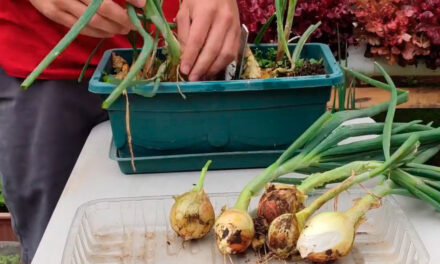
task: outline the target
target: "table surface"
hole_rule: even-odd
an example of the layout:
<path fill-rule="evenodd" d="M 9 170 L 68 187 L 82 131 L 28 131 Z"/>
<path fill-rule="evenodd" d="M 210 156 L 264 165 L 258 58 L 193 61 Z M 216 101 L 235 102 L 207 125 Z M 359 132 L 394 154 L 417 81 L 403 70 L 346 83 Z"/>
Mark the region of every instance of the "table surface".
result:
<path fill-rule="evenodd" d="M 63 252 L 69 229 L 77 209 L 83 204 L 93 200 L 107 198 L 167 195 L 173 195 L 185 192 L 197 181 L 200 172 L 167 173 L 143 175 L 125 175 L 121 173 L 116 162 L 109 159 L 109 150 L 111 139 L 111 131 L 109 121 L 99 125 L 93 129 L 84 147 L 51 218 L 33 261 L 32 264 L 61 264 Z M 440 214 L 436 213 L 432 208 L 415 199 L 403 197 L 396 197 L 400 205 L 409 218 L 425 245 L 430 255 L 430 263 L 440 263 L 440 250 L 438 250 L 438 243 L 440 239 Z M 206 182 L 205 189 L 207 193 L 232 192 L 237 192 L 254 176 L 262 169 L 246 169 L 244 170 L 234 170 L 212 171 Z"/>

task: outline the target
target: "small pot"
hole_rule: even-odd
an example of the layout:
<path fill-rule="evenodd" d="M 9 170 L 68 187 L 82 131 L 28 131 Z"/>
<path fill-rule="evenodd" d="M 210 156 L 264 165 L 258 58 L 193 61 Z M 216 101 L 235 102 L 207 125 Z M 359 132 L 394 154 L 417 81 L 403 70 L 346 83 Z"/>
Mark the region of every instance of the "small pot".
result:
<path fill-rule="evenodd" d="M 0 241 L 18 241 L 18 239 L 15 234 L 12 228 L 11 215 L 10 213 L 0 213 Z"/>

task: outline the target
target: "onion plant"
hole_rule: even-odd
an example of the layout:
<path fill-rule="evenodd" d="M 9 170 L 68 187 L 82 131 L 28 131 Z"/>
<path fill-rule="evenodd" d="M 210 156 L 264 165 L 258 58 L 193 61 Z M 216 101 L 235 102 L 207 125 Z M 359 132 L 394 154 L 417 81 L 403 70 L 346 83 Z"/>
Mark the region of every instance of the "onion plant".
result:
<path fill-rule="evenodd" d="M 386 73 L 380 68 L 392 90 L 390 103 L 387 114 L 386 121 L 383 127 L 382 143 L 385 160 L 382 164 L 370 171 L 363 172 L 355 177 L 350 177 L 337 186 L 329 190 L 320 196 L 304 209 L 296 213 L 292 212 L 281 215 L 272 222 L 269 228 L 267 245 L 279 258 L 286 258 L 293 254 L 295 250 L 297 241 L 299 234 L 302 230 L 307 219 L 326 202 L 345 190 L 354 185 L 362 182 L 384 173 L 388 170 L 398 166 L 409 159 L 413 159 L 416 155 L 412 155 L 417 149 L 418 139 L 418 135 L 415 133 L 409 137 L 399 149 L 390 157 L 390 145 L 392 130 L 392 124 L 394 116 L 394 111 L 397 101 L 397 94 L 396 89 L 392 81 Z M 329 173 L 336 172 L 338 168 L 328 172 Z M 333 255 L 327 253 L 327 257 Z M 339 253 L 336 250 L 336 255 Z M 353 169 L 352 173 L 355 173 Z"/>
<path fill-rule="evenodd" d="M 136 28 L 142 37 L 144 42 L 143 41 L 143 46 L 141 51 L 133 65 L 130 69 L 126 77 L 112 92 L 103 103 L 103 108 L 108 108 L 122 93 L 129 86 L 136 75 L 141 69 L 145 64 L 153 49 L 153 39 L 146 31 L 143 27 L 140 20 L 137 16 L 135 9 L 131 4 L 127 4 L 127 9 L 129 17 L 132 23 Z"/>
<path fill-rule="evenodd" d="M 340 184 L 330 189 L 316 199 L 309 205 L 301 211 L 284 214 L 276 218 L 271 224 L 269 228 L 268 235 L 267 244 L 269 248 L 273 252 L 279 257 L 285 259 L 294 253 L 295 248 L 299 233 L 301 232 L 308 218 L 317 210 L 328 201 L 343 191 L 355 185 L 385 173 L 390 169 L 395 168 L 412 154 L 417 149 L 418 139 L 417 135 L 412 135 L 390 158 L 389 160 L 384 162 L 376 168 L 348 178 Z M 338 175 L 339 171 L 337 169 L 326 172 L 331 175 L 334 174 Z"/>
<path fill-rule="evenodd" d="M 344 212 L 327 212 L 321 213 L 315 216 L 308 221 L 299 236 L 296 247 L 302 257 L 314 262 L 324 262 L 333 261 L 348 254 L 353 246 L 355 236 L 355 232 L 368 210 L 376 208 L 380 206 L 380 199 L 388 194 L 412 195 L 425 201 L 431 204 L 436 210 L 440 210 L 440 187 L 435 180 L 432 182 L 436 184 L 430 184 L 431 180 L 427 180 L 422 177 L 408 173 L 405 168 L 416 167 L 434 174 L 440 171 L 439 167 L 432 166 L 421 164 L 408 163 L 403 166 L 391 169 L 389 172 L 389 178 L 383 176 L 383 180 L 369 193 L 355 203 L 353 207 Z"/>
<path fill-rule="evenodd" d="M 242 244 L 239 251 L 232 250 L 236 245 L 231 242 L 231 235 L 244 231 L 238 227 L 246 226 L 246 230 L 254 230 L 254 228 L 246 215 L 251 198 L 259 193 L 267 183 L 289 173 L 323 165 L 333 168 L 342 166 L 351 162 L 350 157 L 355 154 L 392 148 L 396 147 L 416 137 L 423 147 L 428 144 L 439 144 L 440 136 L 440 129 L 432 129 L 416 124 L 393 125 L 393 123 L 353 125 L 339 127 L 344 122 L 356 118 L 372 116 L 387 110 L 390 106 L 407 101 L 407 92 L 397 91 L 392 93 L 394 98 L 391 102 L 386 102 L 366 109 L 342 111 L 334 113 L 326 112 L 316 121 L 272 164 L 248 183 L 241 192 L 231 212 L 226 211 L 229 219 L 231 214 L 239 215 L 246 224 L 225 221 L 223 212 L 216 221 L 221 224 L 214 226 L 220 250 L 224 255 L 243 251 L 251 243 L 247 237 L 240 240 L 242 243 L 245 239 L 248 243 Z M 341 141 L 349 137 L 379 133 L 385 132 L 384 135 L 369 140 L 343 145 L 338 145 Z M 303 184 L 314 183 L 310 186 L 316 187 L 324 184 L 329 181 L 334 181 L 336 177 L 313 176 Z M 374 84 L 380 88 L 390 91 L 396 89 L 393 84 L 385 84 L 374 80 Z M 370 81 L 367 76 L 352 72 L 365 80 Z M 416 127 L 421 130 L 415 132 L 405 132 Z M 390 144 L 383 144 L 384 138 Z M 376 64 L 378 68 L 384 70 L 380 65 Z M 329 162 L 337 158 L 337 162 Z M 393 127 L 397 133 L 393 134 Z M 384 162 L 389 165 L 391 161 Z M 233 231 L 235 232 L 226 232 L 225 230 Z M 378 167 L 383 168 L 384 164 Z M 366 172 L 368 176 L 370 172 Z"/>
<path fill-rule="evenodd" d="M 333 261 L 341 257 L 348 255 L 353 246 L 356 230 L 361 223 L 366 212 L 371 209 L 380 206 L 380 199 L 389 194 L 394 193 L 400 189 L 390 180 L 387 181 L 373 189 L 371 193 L 366 195 L 356 202 L 354 206 L 345 212 L 324 212 L 312 217 L 300 234 L 298 240 L 296 247 L 302 257 L 314 262 L 324 262 Z"/>
<path fill-rule="evenodd" d="M 276 61 L 282 61 L 285 55 L 286 55 L 291 65 L 290 69 L 277 68 L 274 72 L 280 72 L 284 73 L 293 71 L 297 65 L 299 60 L 300 55 L 306 42 L 310 37 L 313 32 L 321 25 L 321 22 L 310 26 L 302 35 L 299 39 L 298 43 L 295 48 L 292 55 L 291 54 L 288 47 L 288 42 L 292 29 L 293 21 L 296 8 L 297 4 L 297 0 L 275 0 L 275 5 L 276 9 L 275 13 L 277 25 L 278 46 L 277 50 Z M 284 12 L 287 5 L 287 15 L 285 21 L 283 28 L 284 16 Z M 264 34 L 263 30 L 260 35 Z"/>
<path fill-rule="evenodd" d="M 210 231 L 214 223 L 215 215 L 213 207 L 208 196 L 205 192 L 203 188 L 206 173 L 211 162 L 210 159 L 203 168 L 198 182 L 193 189 L 181 195 L 174 197 L 175 203 L 174 203 L 170 212 L 170 224 L 173 229 L 184 241 L 202 238 Z"/>
<path fill-rule="evenodd" d="M 180 45 L 170 27 L 176 26 L 167 22 L 163 13 L 161 5 L 158 0 L 147 0 L 145 6 L 140 10 L 135 9 L 131 4 L 126 4 L 129 17 L 132 24 L 143 39 L 143 45 L 139 55 L 134 43 L 134 54 L 138 55 L 133 57 L 133 63 L 123 80 L 115 80 L 111 76 L 106 78 L 107 82 L 116 83 L 116 87 L 103 103 L 103 108 L 107 108 L 118 99 L 123 92 L 130 86 L 133 93 L 148 97 L 154 96 L 159 86 L 160 81 L 179 81 L 179 77 L 178 66 L 180 62 Z M 286 54 L 290 64 L 290 68 L 275 68 L 268 74 L 256 76 L 258 78 L 277 77 L 279 73 L 286 75 L 292 75 L 297 65 L 301 64 L 300 55 L 305 43 L 310 36 L 320 23 L 313 25 L 305 32 L 299 40 L 298 44 L 291 55 L 288 48 L 288 39 L 291 31 L 297 0 L 276 0 L 276 11 L 273 18 L 276 17 L 279 34 L 279 41 L 282 53 L 278 52 L 278 57 Z M 27 89 L 43 71 L 47 67 L 53 62 L 78 35 L 96 13 L 103 0 L 92 0 L 90 4 L 83 14 L 75 24 L 63 38 L 24 81 L 21 85 L 22 89 Z M 153 24 L 164 40 L 167 57 L 163 64 L 159 69 L 154 77 L 140 82 L 136 79 L 137 75 L 144 67 L 148 60 L 154 61 L 156 53 L 157 43 L 147 31 L 147 25 Z M 136 88 L 136 84 L 152 84 L 152 90 L 146 92 Z M 89 63 L 88 59 L 78 80 L 81 80 Z M 91 53 L 90 60 L 102 42 L 102 40 Z M 132 34 L 130 39 L 133 44 L 136 33 Z M 287 7 L 287 16 L 285 22 L 283 16 Z M 185 97 L 177 87 L 183 98 Z"/>

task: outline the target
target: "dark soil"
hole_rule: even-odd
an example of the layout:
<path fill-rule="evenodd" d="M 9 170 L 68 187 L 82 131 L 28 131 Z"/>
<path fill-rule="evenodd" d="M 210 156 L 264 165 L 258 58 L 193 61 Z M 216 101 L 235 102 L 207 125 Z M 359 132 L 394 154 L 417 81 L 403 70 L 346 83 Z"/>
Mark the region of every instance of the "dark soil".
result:
<path fill-rule="evenodd" d="M 294 72 L 284 73 L 280 72 L 278 73 L 278 77 L 292 77 L 305 76 L 318 75 L 322 75 L 326 73 L 325 70 L 324 65 L 321 63 L 316 62 L 312 63 L 310 61 L 306 60 L 307 61 L 304 61 L 302 65 L 295 68 Z"/>
<path fill-rule="evenodd" d="M 264 236 L 266 235 L 268 231 L 269 225 L 264 217 L 260 216 L 257 216 L 253 218 L 254 226 L 255 230 L 255 234 Z"/>
<path fill-rule="evenodd" d="M 297 68 L 294 75 L 297 76 L 303 76 L 316 75 L 320 75 L 325 74 L 325 69 L 323 64 L 321 63 L 310 63 L 310 61 L 305 61 L 302 67 Z"/>
<path fill-rule="evenodd" d="M 9 212 L 8 208 L 4 205 L 0 205 L 0 212 L 5 213 L 5 212 Z"/>

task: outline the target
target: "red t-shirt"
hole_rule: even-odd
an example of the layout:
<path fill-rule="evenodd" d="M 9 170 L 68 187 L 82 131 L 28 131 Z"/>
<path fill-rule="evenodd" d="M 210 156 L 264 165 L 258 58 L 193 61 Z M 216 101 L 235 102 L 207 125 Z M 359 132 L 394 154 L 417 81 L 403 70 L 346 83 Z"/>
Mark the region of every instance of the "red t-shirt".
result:
<path fill-rule="evenodd" d="M 47 18 L 31 5 L 28 0 L 0 0 L 0 66 L 8 75 L 23 78 L 27 76 L 50 51 L 67 32 L 69 29 L 54 22 Z M 96 45 L 99 39 L 79 35 L 57 59 L 40 75 L 39 79 L 76 79 L 79 75 L 85 62 Z M 118 35 L 111 39 L 107 39 L 93 58 L 88 69 L 86 76 L 90 76 L 102 55 L 105 50 L 115 48 L 131 47 L 125 36 Z M 164 6 L 165 14 L 168 21 L 172 21 L 177 13 L 178 7 L 178 0 L 164 0 Z M 123 5 L 124 0 L 113 0 Z"/>

